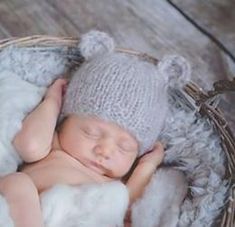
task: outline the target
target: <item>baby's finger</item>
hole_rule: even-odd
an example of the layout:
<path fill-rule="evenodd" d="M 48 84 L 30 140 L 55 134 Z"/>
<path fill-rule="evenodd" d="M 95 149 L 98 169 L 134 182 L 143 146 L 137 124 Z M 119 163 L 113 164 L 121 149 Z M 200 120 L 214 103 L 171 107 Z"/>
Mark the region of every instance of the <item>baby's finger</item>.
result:
<path fill-rule="evenodd" d="M 56 83 L 62 86 L 67 84 L 67 80 L 63 78 L 60 78 L 56 80 L 55 83 Z"/>
<path fill-rule="evenodd" d="M 158 141 L 155 145 L 153 149 L 154 150 L 158 150 L 159 149 L 164 150 L 164 144 L 163 143 Z"/>

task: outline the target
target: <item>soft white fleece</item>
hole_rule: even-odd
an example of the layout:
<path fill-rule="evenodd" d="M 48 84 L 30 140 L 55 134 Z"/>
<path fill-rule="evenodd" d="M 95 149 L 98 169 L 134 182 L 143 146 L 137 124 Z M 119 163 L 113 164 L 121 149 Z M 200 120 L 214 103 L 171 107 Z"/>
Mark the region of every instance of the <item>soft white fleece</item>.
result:
<path fill-rule="evenodd" d="M 125 185 L 118 181 L 114 181 L 109 183 L 84 185 L 77 187 L 78 186 L 59 185 L 55 186 L 47 192 L 43 193 L 41 197 L 41 202 L 45 226 L 50 227 L 72 227 L 76 226 L 81 227 L 93 227 L 97 226 L 102 227 L 123 227 L 123 221 L 128 205 L 129 200 L 128 191 Z"/>
<path fill-rule="evenodd" d="M 22 121 L 27 114 L 36 106 L 41 99 L 43 94 L 44 94 L 45 88 L 36 86 L 36 85 L 27 82 L 18 77 L 16 74 L 6 70 L 2 71 L 1 69 L 0 76 L 0 135 L 0 176 L 2 176 L 12 172 L 15 172 L 18 166 L 22 161 L 12 145 L 11 141 L 17 131 L 21 129 L 22 125 Z"/>

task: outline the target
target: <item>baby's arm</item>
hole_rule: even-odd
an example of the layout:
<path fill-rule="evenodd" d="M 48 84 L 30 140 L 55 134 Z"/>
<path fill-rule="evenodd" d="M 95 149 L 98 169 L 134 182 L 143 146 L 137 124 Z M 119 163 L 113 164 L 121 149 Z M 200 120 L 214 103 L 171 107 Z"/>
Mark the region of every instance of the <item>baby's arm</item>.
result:
<path fill-rule="evenodd" d="M 9 174 L 3 177 L 0 177 L 0 195 L 3 195 L 7 202 L 9 209 L 10 215 L 14 222 L 14 226 L 21 227 L 43 227 L 43 218 L 40 206 L 40 201 L 37 189 L 34 184 L 31 178 L 27 175 L 23 173 L 17 172 L 15 173 Z M 8 226 L 7 223 L 3 226 Z"/>
<path fill-rule="evenodd" d="M 66 84 L 66 80 L 62 79 L 57 79 L 49 88 L 42 102 L 24 119 L 23 123 L 22 128 L 16 135 L 13 140 L 13 144 L 17 150 L 22 159 L 26 162 L 32 162 L 37 161 L 47 156 L 51 148 L 51 145 L 57 120 L 61 107 L 63 88 Z"/>
<path fill-rule="evenodd" d="M 149 182 L 156 169 L 160 164 L 162 161 L 164 156 L 164 152 L 163 145 L 159 142 L 158 141 L 152 151 L 146 154 L 141 158 L 129 179 L 128 180 L 126 185 L 127 185 L 129 192 L 130 201 L 130 205 L 137 199 L 141 196 L 146 186 Z"/>

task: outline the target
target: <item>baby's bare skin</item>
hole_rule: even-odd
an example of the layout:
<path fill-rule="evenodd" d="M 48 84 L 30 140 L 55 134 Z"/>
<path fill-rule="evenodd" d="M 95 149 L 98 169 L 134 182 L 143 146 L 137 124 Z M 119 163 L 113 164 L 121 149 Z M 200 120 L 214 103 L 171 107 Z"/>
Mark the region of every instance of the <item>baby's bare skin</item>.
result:
<path fill-rule="evenodd" d="M 58 142 L 58 137 L 56 133 L 53 139 L 53 147 L 51 151 L 47 157 L 37 162 L 31 164 L 27 164 L 22 168 L 22 172 L 28 174 L 32 179 L 39 192 L 40 193 L 56 184 L 61 184 L 78 185 L 86 183 L 97 183 L 106 182 L 114 180 L 114 179 L 107 176 L 101 175 L 89 168 L 85 166 L 77 160 L 62 150 Z M 141 158 L 132 176 L 127 183 L 131 196 L 130 201 L 134 201 L 142 192 L 144 185 L 137 185 L 140 184 L 147 184 L 149 180 L 145 175 L 150 177 L 155 170 L 162 161 L 164 154 L 163 150 L 163 146 L 158 142 L 152 151 Z"/>
<path fill-rule="evenodd" d="M 77 160 L 72 157 L 62 150 L 59 146 L 58 142 L 57 133 L 54 138 L 54 145 L 55 145 L 47 157 L 35 163 L 25 165 L 21 171 L 29 175 L 32 179 L 39 192 L 40 193 L 56 184 L 61 184 L 78 185 L 88 183 L 95 183 L 107 182 L 115 179 L 102 175 L 98 174 L 91 169 L 85 166 Z M 157 143 L 154 150 L 141 158 L 138 165 L 135 170 L 128 182 L 129 189 L 131 196 L 130 201 L 134 202 L 133 201 L 140 196 L 145 185 L 137 185 L 140 184 L 147 184 L 149 180 L 145 175 L 151 177 L 152 174 L 148 174 L 155 171 L 157 167 L 162 161 L 164 153 L 163 152 L 163 147 L 161 143 Z M 143 182 L 142 178 L 145 179 Z"/>
<path fill-rule="evenodd" d="M 58 142 L 58 137 L 56 132 L 53 139 L 53 146 L 48 156 L 41 160 L 37 162 L 29 164 L 24 165 L 21 171 L 29 175 L 32 179 L 39 192 L 40 193 L 56 184 L 61 184 L 78 185 L 88 183 L 94 183 L 94 182 L 98 183 L 105 182 L 113 180 L 113 179 L 103 175 L 98 174 L 91 169 L 85 166 L 77 160 L 70 155 L 63 151 Z"/>

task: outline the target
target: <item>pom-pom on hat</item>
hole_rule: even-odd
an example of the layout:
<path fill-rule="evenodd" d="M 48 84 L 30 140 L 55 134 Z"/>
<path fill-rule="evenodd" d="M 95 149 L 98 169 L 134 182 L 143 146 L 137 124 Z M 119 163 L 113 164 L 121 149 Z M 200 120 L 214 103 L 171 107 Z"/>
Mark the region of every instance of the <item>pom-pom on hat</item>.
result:
<path fill-rule="evenodd" d="M 167 96 L 167 86 L 183 86 L 189 78 L 190 72 L 190 68 L 188 63 L 183 57 L 177 56 L 172 56 L 166 57 L 156 65 L 138 58 L 138 56 L 133 56 L 115 51 L 113 39 L 105 33 L 97 31 L 92 31 L 82 36 L 79 46 L 81 53 L 86 60 L 73 76 L 68 86 L 64 99 L 64 104 L 62 110 L 62 116 L 74 113 L 80 115 L 93 115 L 110 122 L 114 122 L 129 132 L 139 142 L 139 156 L 152 149 L 156 141 L 163 126 L 168 107 Z"/>

